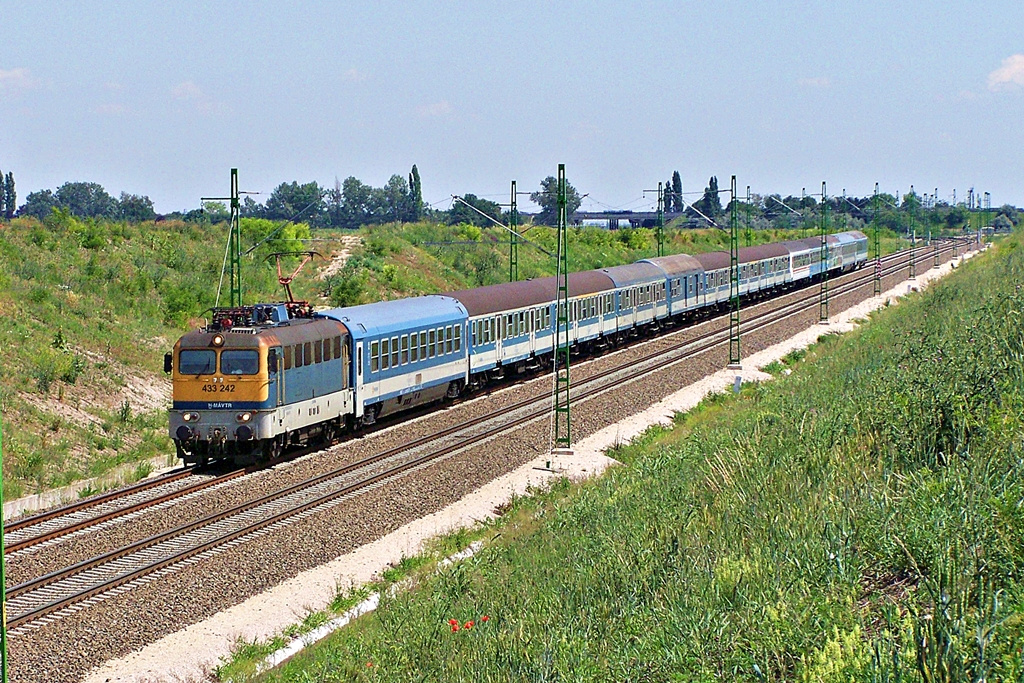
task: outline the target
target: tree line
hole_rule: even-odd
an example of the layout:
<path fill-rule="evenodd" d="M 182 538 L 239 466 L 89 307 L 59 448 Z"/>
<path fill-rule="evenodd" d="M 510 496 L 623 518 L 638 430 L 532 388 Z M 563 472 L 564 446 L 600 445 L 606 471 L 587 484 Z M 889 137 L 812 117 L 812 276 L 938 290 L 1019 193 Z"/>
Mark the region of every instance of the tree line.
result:
<path fill-rule="evenodd" d="M 921 195 L 911 191 L 901 197 L 888 193 L 863 196 L 830 196 L 822 203 L 821 198 L 809 195 L 751 194 L 749 203 L 744 196 L 735 198 L 740 220 L 746 227 L 811 227 L 820 224 L 821 212 L 826 207 L 835 227 L 845 221 L 853 230 L 876 220 L 881 227 L 905 232 L 913 226 L 920 232 L 943 229 L 961 229 L 969 225 L 971 211 L 962 204 L 953 204 L 934 198 L 926 205 Z M 733 207 L 730 199 L 723 207 L 722 196 L 716 176 L 711 176 L 703 193 L 698 200 L 691 203 L 684 201 L 680 176 L 677 170 L 665 186 L 663 207 L 666 213 L 683 214 L 692 221 L 704 222 L 708 219 L 724 226 Z M 990 210 L 991 225 L 997 229 L 1010 229 L 1019 223 L 1020 213 L 1016 207 L 1007 204 Z"/>
<path fill-rule="evenodd" d="M 508 209 L 497 202 L 468 193 L 445 210 L 435 210 L 423 202 L 421 177 L 415 164 L 407 176 L 394 174 L 383 187 L 373 187 L 352 176 L 325 189 L 315 181 L 300 183 L 293 181 L 280 183 L 262 204 L 248 195 L 242 198 L 240 213 L 244 217 L 305 223 L 315 228 L 357 229 L 363 225 L 428 220 L 453 224 L 466 223 L 485 227 L 495 221 L 507 224 L 511 218 Z M 18 208 L 13 173 L 0 171 L 0 215 L 10 220 L 14 215 L 45 218 L 57 209 L 79 218 L 101 218 L 138 222 L 163 218 L 213 222 L 227 220 L 230 215 L 224 203 L 208 202 L 202 208 L 158 216 L 149 197 L 122 192 L 115 199 L 97 182 L 66 182 L 54 191 L 46 189 L 28 193 L 25 203 Z M 876 210 L 873 197 L 829 197 L 826 204 L 832 216 L 867 222 L 876 218 L 883 227 L 906 231 L 912 223 L 924 229 L 956 229 L 968 224 L 970 213 L 966 207 L 934 199 L 926 209 L 921 196 L 911 192 L 899 197 L 885 193 L 879 195 Z M 772 194 L 737 197 L 738 209 L 746 227 L 809 227 L 820 219 L 822 205 L 819 197 Z M 685 201 L 680 173 L 675 170 L 663 188 L 663 208 L 668 215 L 684 214 L 692 226 L 710 221 L 722 226 L 733 206 L 723 203 L 717 176 L 711 176 L 701 196 L 692 203 Z M 549 175 L 529 197 L 541 210 L 532 217 L 535 223 L 554 225 L 557 220 L 557 180 Z M 993 210 L 993 226 L 1006 230 L 1020 222 L 1017 208 L 1006 205 Z M 567 182 L 567 212 L 570 222 L 583 197 Z"/>

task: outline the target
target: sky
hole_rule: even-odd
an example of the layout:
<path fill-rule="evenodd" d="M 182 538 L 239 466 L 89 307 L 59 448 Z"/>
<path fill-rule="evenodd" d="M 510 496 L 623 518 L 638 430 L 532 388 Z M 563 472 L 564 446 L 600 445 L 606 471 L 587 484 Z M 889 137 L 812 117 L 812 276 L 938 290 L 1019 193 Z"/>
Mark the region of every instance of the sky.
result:
<path fill-rule="evenodd" d="M 713 174 L 724 189 L 735 174 L 741 193 L 818 193 L 824 180 L 829 194 L 868 195 L 875 186 L 894 194 L 909 190 L 962 200 L 968 188 L 991 192 L 993 205 L 1024 205 L 1024 2 L 995 0 L 986 3 L 841 1 L 587 2 L 396 2 L 177 2 L 80 0 L 74 3 L 4 3 L 0 62 L 0 170 L 13 172 L 19 196 L 72 181 L 100 182 L 114 197 L 123 192 L 150 196 L 158 213 L 198 208 L 201 197 L 228 194 L 230 168 L 238 167 L 240 188 L 268 195 L 281 182 L 314 180 L 327 187 L 351 175 L 377 187 L 418 165 L 426 202 L 445 210 L 454 194 L 470 193 L 507 203 L 512 179 L 521 191 L 533 191 L 564 162 L 569 180 L 585 197 L 583 210 L 648 209 L 654 205 L 653 189 L 678 169 L 686 192 L 701 192 Z"/>

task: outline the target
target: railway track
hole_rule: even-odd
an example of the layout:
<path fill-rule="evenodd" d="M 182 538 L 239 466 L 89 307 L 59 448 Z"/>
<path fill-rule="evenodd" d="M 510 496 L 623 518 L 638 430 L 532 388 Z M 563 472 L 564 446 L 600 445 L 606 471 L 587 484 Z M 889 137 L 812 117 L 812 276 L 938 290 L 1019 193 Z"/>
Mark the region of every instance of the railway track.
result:
<path fill-rule="evenodd" d="M 8 625 L 15 636 L 79 610 L 95 602 L 126 591 L 310 515 L 469 448 L 495 438 L 516 427 L 550 415 L 550 394 L 530 396 L 501 410 L 362 459 L 265 496 L 12 587 L 8 594 Z M 728 342 L 728 330 L 716 330 L 696 340 L 687 340 L 652 351 L 623 367 L 610 369 L 575 383 L 571 399 L 576 403 L 615 389 Z M 812 286 L 806 294 L 773 310 L 753 315 L 742 323 L 742 333 L 748 334 L 810 309 L 819 297 Z M 868 269 L 838 277 L 830 295 L 835 297 L 871 284 L 874 276 Z M 900 252 L 884 259 L 882 277 L 906 268 L 908 252 Z M 919 250 L 915 253 L 919 263 L 924 261 Z"/>
<path fill-rule="evenodd" d="M 238 470 L 217 476 L 205 476 L 190 468 L 175 471 L 88 499 L 63 506 L 4 525 L 6 557 L 14 557 L 37 548 L 45 547 L 77 534 L 91 532 L 111 524 L 123 522 L 142 512 L 167 507 L 200 492 L 223 485 L 245 474 L 246 470 Z"/>

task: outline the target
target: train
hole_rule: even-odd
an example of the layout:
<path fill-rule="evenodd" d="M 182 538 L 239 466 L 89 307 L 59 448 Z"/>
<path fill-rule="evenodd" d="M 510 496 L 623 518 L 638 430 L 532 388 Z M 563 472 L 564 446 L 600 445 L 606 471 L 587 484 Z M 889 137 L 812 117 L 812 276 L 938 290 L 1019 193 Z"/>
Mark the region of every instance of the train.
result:
<path fill-rule="evenodd" d="M 504 377 L 552 367 L 555 336 L 557 281 L 549 277 L 320 311 L 302 302 L 269 303 L 214 309 L 209 323 L 182 336 L 165 356 L 164 369 L 172 378 L 172 405 L 168 413 L 169 433 L 179 458 L 187 465 L 226 459 L 241 465 L 275 458 L 289 445 L 330 441 L 401 411 L 467 394 Z M 568 274 L 568 338 L 574 353 L 602 349 L 726 306 L 730 296 L 730 256 L 727 251 L 648 258 L 629 264 Z M 867 260 L 868 238 L 857 230 L 827 235 L 827 263 L 823 263 L 820 237 L 743 247 L 738 252 L 740 296 L 770 296 L 820 277 L 861 267 Z"/>

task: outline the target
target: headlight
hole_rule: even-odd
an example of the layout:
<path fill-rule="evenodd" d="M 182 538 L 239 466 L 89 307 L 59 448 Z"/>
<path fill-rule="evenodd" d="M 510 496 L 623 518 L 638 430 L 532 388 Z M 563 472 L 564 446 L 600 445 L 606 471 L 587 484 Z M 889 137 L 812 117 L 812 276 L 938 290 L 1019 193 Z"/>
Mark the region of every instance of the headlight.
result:
<path fill-rule="evenodd" d="M 211 342 L 214 347 L 219 347 L 223 346 L 224 342 L 224 336 L 221 334 L 215 334 L 212 338 Z"/>
<path fill-rule="evenodd" d="M 183 420 L 186 422 L 198 422 L 200 419 L 200 414 L 195 412 L 187 412 L 182 415 Z"/>
<path fill-rule="evenodd" d="M 240 423 L 248 423 L 252 418 L 252 414 L 249 412 L 244 412 L 236 415 L 236 421 Z"/>

